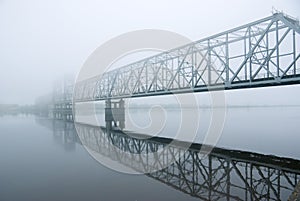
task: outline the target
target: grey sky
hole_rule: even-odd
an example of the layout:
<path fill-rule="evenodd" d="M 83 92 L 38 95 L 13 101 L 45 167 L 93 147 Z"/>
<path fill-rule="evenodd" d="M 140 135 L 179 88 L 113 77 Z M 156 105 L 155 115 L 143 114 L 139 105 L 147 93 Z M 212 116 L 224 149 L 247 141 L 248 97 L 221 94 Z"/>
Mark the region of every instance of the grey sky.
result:
<path fill-rule="evenodd" d="M 165 0 L 138 1 L 128 0 L 117 1 L 113 0 L 105 1 L 87 0 L 83 1 L 73 0 L 66 1 L 58 0 L 45 1 L 37 0 L 0 0 L 0 66 L 1 70 L 0 77 L 0 103 L 33 103 L 35 98 L 51 90 L 54 79 L 66 73 L 72 73 L 76 74 L 85 60 L 99 45 L 117 35 L 130 31 L 148 28 L 169 30 L 184 35 L 193 40 L 199 39 L 267 16 L 271 14 L 272 6 L 295 17 L 300 17 L 300 2 L 296 0 L 268 1 L 257 0 L 247 1 L 213 1 L 187 0 L 183 1 Z M 252 103 L 258 98 L 264 98 L 265 102 L 274 98 L 265 98 L 265 93 L 275 95 L 284 92 L 286 96 L 281 96 L 273 103 L 299 103 L 299 86 L 268 90 L 261 89 L 254 92 L 250 90 L 229 92 L 230 100 L 236 97 L 245 97 L 252 93 L 257 95 L 252 99 L 246 99 Z"/>

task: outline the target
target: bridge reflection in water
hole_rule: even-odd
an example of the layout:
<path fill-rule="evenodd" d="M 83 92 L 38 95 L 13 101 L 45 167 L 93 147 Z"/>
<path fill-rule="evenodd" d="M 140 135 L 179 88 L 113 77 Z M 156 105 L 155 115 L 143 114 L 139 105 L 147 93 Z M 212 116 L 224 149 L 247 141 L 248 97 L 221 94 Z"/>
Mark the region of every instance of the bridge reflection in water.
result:
<path fill-rule="evenodd" d="M 186 151 L 179 146 L 168 146 L 166 152 L 171 153 L 172 156 L 179 155 L 180 159 L 163 169 L 146 175 L 178 190 L 203 200 L 296 200 L 297 194 L 300 183 L 300 161 L 292 159 L 265 155 L 249 152 L 218 148 L 214 148 L 212 152 L 202 160 L 202 155 L 198 150 L 205 145 L 193 144 L 190 149 Z M 56 140 L 63 145 L 67 150 L 74 149 L 77 143 L 83 144 L 89 149 L 137 171 L 147 172 L 154 165 L 159 166 L 163 166 L 166 160 L 166 154 L 158 154 L 155 163 L 150 164 L 136 153 L 145 153 L 154 152 L 170 143 L 170 139 L 162 138 L 140 139 L 127 135 L 120 131 L 116 130 L 107 130 L 106 128 L 76 123 L 77 132 L 74 123 L 59 120 L 37 119 L 37 122 L 53 130 L 53 134 Z M 123 153 L 129 153 L 129 157 Z"/>

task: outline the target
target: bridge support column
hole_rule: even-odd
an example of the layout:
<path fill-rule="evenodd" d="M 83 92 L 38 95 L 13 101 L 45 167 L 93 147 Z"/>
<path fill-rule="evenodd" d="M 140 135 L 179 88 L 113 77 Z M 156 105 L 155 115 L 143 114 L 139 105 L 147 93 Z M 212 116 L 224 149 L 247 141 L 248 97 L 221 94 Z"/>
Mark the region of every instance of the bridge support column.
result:
<path fill-rule="evenodd" d="M 54 119 L 58 119 L 66 121 L 73 121 L 73 117 L 74 117 L 72 109 L 72 104 L 68 102 L 66 103 L 54 103 L 52 114 L 52 115 Z"/>
<path fill-rule="evenodd" d="M 113 127 L 117 127 L 122 130 L 125 126 L 125 103 L 123 99 L 122 99 L 119 101 L 112 101 L 111 99 L 107 99 L 105 103 L 105 116 L 106 128 L 109 130 L 113 128 Z"/>

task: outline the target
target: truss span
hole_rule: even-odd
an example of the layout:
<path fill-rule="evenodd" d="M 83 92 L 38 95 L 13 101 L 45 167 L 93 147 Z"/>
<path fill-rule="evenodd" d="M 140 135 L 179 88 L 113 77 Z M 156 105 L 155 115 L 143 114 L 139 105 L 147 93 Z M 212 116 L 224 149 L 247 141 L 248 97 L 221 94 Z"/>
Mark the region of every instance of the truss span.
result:
<path fill-rule="evenodd" d="M 227 90 L 231 89 L 261 87 L 280 85 L 296 84 L 300 83 L 300 28 L 299 21 L 282 13 L 276 13 L 271 16 L 203 39 L 159 54 L 133 63 L 77 83 L 75 87 L 75 94 L 74 99 L 76 102 L 147 96 L 163 95 L 175 93 L 183 93 L 198 92 L 212 90 Z"/>

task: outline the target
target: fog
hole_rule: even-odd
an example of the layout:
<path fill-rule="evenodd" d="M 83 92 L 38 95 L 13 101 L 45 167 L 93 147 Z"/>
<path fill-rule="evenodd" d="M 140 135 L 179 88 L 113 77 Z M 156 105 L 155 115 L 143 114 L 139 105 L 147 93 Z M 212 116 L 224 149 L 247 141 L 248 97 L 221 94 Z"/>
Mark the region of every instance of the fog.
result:
<path fill-rule="evenodd" d="M 25 1 L 9 0 L 0 0 L 0 72 L 0 103 L 34 104 L 36 97 L 51 92 L 54 81 L 66 74 L 76 75 L 87 58 L 96 48 L 106 41 L 123 33 L 141 29 L 162 29 L 178 33 L 191 39 L 196 40 L 270 15 L 273 7 L 294 17 L 299 17 L 300 5 L 299 0 L 271 1 L 263 1 L 259 0 L 247 1 L 201 1 L 197 0 L 179 1 L 163 1 L 159 0 L 145 1 L 130 0 L 122 1 L 101 1 L 91 0 L 83 1 L 73 0 L 65 1 L 57 0 L 47 1 L 29 0 Z M 230 104 L 298 104 L 300 100 L 299 86 L 290 86 L 261 89 L 241 90 L 226 92 L 227 100 Z"/>

